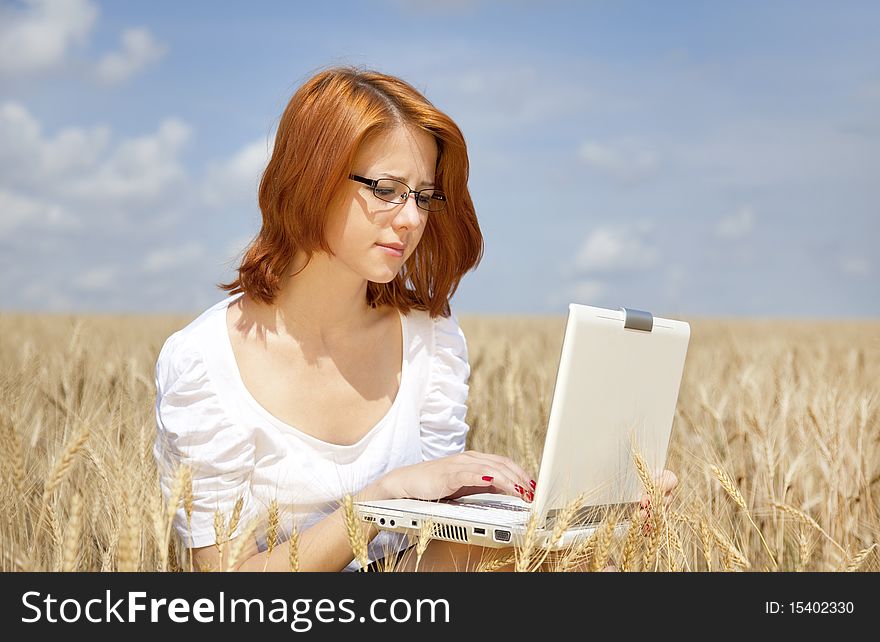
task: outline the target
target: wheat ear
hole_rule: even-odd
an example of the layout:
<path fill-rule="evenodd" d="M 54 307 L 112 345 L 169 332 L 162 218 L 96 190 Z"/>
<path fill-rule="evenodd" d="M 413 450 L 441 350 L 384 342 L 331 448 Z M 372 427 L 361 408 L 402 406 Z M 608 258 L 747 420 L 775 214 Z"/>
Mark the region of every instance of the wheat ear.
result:
<path fill-rule="evenodd" d="M 416 546 L 416 560 L 415 571 L 418 571 L 419 566 L 423 555 L 433 536 L 435 527 L 433 521 L 429 519 L 424 519 L 421 523 Z"/>
<path fill-rule="evenodd" d="M 44 487 L 39 515 L 35 523 L 32 549 L 29 556 L 32 560 L 39 539 L 40 530 L 53 493 L 69 472 L 73 465 L 77 454 L 84 446 L 90 435 L 89 425 L 84 424 L 82 429 L 71 438 L 66 445 L 61 455 L 57 460 Z"/>
<path fill-rule="evenodd" d="M 846 556 L 848 552 L 830 536 L 812 517 L 800 510 L 790 505 L 778 503 L 773 503 L 772 506 L 777 509 L 794 517 L 800 521 L 814 528 L 830 541 L 836 547 Z"/>
<path fill-rule="evenodd" d="M 226 571 L 234 571 L 239 557 L 240 557 L 245 545 L 250 541 L 257 528 L 259 522 L 259 518 L 255 517 L 248 522 L 242 530 L 241 534 L 237 537 L 231 548 Z"/>
<path fill-rule="evenodd" d="M 267 547 L 265 560 L 263 569 L 264 573 L 269 563 L 269 559 L 276 544 L 280 520 L 279 519 L 279 507 L 276 499 L 272 499 L 269 506 L 268 511 L 266 534 L 266 541 Z"/>
<path fill-rule="evenodd" d="M 369 564 L 368 555 L 368 548 L 365 535 L 359 523 L 354 505 L 354 500 L 350 494 L 346 494 L 343 500 L 344 516 L 347 533 L 350 545 L 355 558 L 360 563 L 362 568 L 366 568 Z"/>
<path fill-rule="evenodd" d="M 621 559 L 620 570 L 623 572 L 634 570 L 633 566 L 639 542 L 642 540 L 641 534 L 642 526 L 640 520 L 640 515 L 638 509 L 635 509 L 630 519 L 630 523 L 624 544 Z"/>
<path fill-rule="evenodd" d="M 292 572 L 299 572 L 299 547 L 298 549 L 299 541 L 299 534 L 295 525 L 293 524 L 288 542 L 289 549 L 288 552 L 288 560 L 289 570 Z"/>
<path fill-rule="evenodd" d="M 79 549 L 81 524 L 82 500 L 79 493 L 74 493 L 71 498 L 71 502 L 69 518 L 63 553 L 62 570 L 65 572 L 77 571 L 77 558 Z"/>
<path fill-rule="evenodd" d="M 857 571 L 867 557 L 877 545 L 876 543 L 860 551 L 849 560 L 845 559 L 843 564 L 840 570 L 848 572 L 853 572 Z"/>
<path fill-rule="evenodd" d="M 185 484 L 187 474 L 185 465 L 180 465 L 175 473 L 175 477 L 170 490 L 169 499 L 166 509 L 162 547 L 162 570 L 167 572 L 168 552 L 168 547 L 170 540 L 170 536 L 174 518 Z"/>
<path fill-rule="evenodd" d="M 516 572 L 526 572 L 530 570 L 530 566 L 536 542 L 536 537 L 538 521 L 538 513 L 532 512 L 527 525 L 522 549 L 514 549 L 517 557 L 515 567 Z"/>
<path fill-rule="evenodd" d="M 722 469 L 716 465 L 712 465 L 711 470 L 722 486 L 725 490 L 744 511 L 749 521 L 757 532 L 763 545 L 769 556 L 775 568 L 778 570 L 778 565 L 775 558 L 766 541 L 763 534 L 754 521 L 743 496 L 729 475 Z"/>

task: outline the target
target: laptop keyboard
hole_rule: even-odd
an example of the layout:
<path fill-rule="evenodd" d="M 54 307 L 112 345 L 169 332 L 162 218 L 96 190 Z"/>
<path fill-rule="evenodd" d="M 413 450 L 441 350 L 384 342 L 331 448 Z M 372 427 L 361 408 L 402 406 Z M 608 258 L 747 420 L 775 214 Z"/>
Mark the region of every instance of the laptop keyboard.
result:
<path fill-rule="evenodd" d="M 527 522 L 531 514 L 531 508 L 513 505 L 503 502 L 489 500 L 485 501 L 469 503 L 432 503 L 430 508 L 426 508 L 425 512 L 440 517 L 455 518 L 476 521 L 490 521 L 494 523 L 509 525 L 523 524 Z"/>

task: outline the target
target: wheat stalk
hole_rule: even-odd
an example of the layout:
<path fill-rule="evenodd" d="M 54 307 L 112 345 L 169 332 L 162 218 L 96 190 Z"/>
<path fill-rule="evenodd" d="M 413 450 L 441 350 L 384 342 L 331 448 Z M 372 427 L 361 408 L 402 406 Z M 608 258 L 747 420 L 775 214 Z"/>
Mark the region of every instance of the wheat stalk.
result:
<path fill-rule="evenodd" d="M 234 541 L 230 550 L 228 561 L 226 568 L 227 572 L 235 571 L 238 560 L 244 548 L 251 540 L 256 530 L 259 523 L 259 518 L 255 517 L 246 524 L 241 533 Z"/>
<path fill-rule="evenodd" d="M 368 547 L 365 535 L 360 526 L 354 506 L 353 497 L 347 493 L 343 499 L 344 517 L 348 539 L 355 559 L 359 562 L 362 568 L 366 568 L 369 564 L 368 553 Z"/>
<path fill-rule="evenodd" d="M 714 536 L 716 541 L 722 549 L 728 561 L 738 566 L 746 568 L 750 568 L 751 564 L 746 556 L 717 528 L 711 527 Z"/>
<path fill-rule="evenodd" d="M 20 495 L 23 493 L 26 476 L 24 461 L 22 454 L 20 441 L 16 430 L 12 422 L 2 418 L 4 442 L 4 452 L 8 453 L 8 457 L 4 457 L 4 461 L 9 459 L 11 468 L 11 477 L 15 491 Z"/>
<path fill-rule="evenodd" d="M 538 521 L 538 513 L 532 512 L 529 519 L 523 540 L 523 546 L 514 550 L 518 553 L 515 567 L 516 572 L 526 572 L 530 570 L 529 568 L 536 543 L 536 537 Z"/>
<path fill-rule="evenodd" d="M 290 536 L 288 540 L 288 565 L 291 572 L 299 572 L 299 534 L 295 524 L 292 527 Z"/>
<path fill-rule="evenodd" d="M 812 552 L 812 548 L 805 532 L 804 531 L 804 525 L 802 524 L 798 532 L 799 556 L 796 568 L 796 571 L 801 572 L 806 568 L 810 560 Z"/>
<path fill-rule="evenodd" d="M 516 554 L 510 554 L 510 555 L 480 562 L 476 569 L 477 572 L 493 572 L 499 569 L 512 564 L 516 561 Z"/>
<path fill-rule="evenodd" d="M 604 567 L 606 561 L 613 541 L 613 536 L 616 525 L 616 516 L 612 514 L 606 516 L 599 528 L 599 532 L 591 562 L 591 571 L 596 572 L 601 571 Z"/>
<path fill-rule="evenodd" d="M 271 555 L 276 543 L 280 523 L 279 514 L 279 506 L 277 500 L 273 498 L 270 503 L 268 511 L 266 534 L 266 541 L 267 547 L 265 560 L 263 570 L 265 572 Z"/>
<path fill-rule="evenodd" d="M 123 492 L 124 496 L 125 515 L 121 527 L 119 543 L 119 548 L 117 552 L 118 566 L 119 571 L 126 572 L 138 571 L 140 551 L 140 529 L 139 510 L 136 499 L 132 496 L 132 492 L 124 488 Z"/>
<path fill-rule="evenodd" d="M 700 519 L 699 524 L 699 535 L 703 554 L 707 564 L 707 571 L 712 572 L 712 543 L 713 539 L 710 531 L 704 519 Z"/>
<path fill-rule="evenodd" d="M 595 528 L 588 537 L 583 538 L 576 546 L 570 548 L 560 563 L 559 568 L 559 572 L 565 572 L 577 561 L 583 561 L 587 556 L 591 554 L 595 546 L 599 528 Z"/>
<path fill-rule="evenodd" d="M 867 557 L 870 553 L 878 544 L 872 544 L 871 546 L 859 552 L 850 562 L 847 566 L 845 570 L 848 572 L 852 572 L 857 571 Z"/>
<path fill-rule="evenodd" d="M 168 548 L 174 519 L 184 488 L 187 476 L 187 466 L 179 465 L 170 491 L 168 503 L 166 507 L 162 543 L 162 551 L 161 570 L 166 571 L 168 560 Z"/>
<path fill-rule="evenodd" d="M 542 549 L 543 554 L 541 558 L 535 565 L 539 567 L 544 563 L 550 553 L 562 538 L 586 499 L 586 493 L 581 493 L 566 505 L 559 513 L 554 524 L 554 528 L 549 541 Z"/>
<path fill-rule="evenodd" d="M 838 571 L 853 572 L 857 571 L 867 557 L 877 545 L 876 543 L 858 552 L 858 553 L 850 558 L 845 558 Z"/>
<path fill-rule="evenodd" d="M 677 531 L 666 522 L 667 548 L 667 570 L 677 572 L 681 569 L 674 556 L 673 551 L 677 552 L 681 559 L 687 561 L 680 538 Z"/>
<path fill-rule="evenodd" d="M 778 564 L 765 539 L 763 534 L 753 519 L 745 500 L 734 482 L 724 470 L 715 465 L 711 465 L 711 470 L 722 486 L 725 490 L 744 511 L 749 521 L 758 533 L 759 537 L 775 568 L 778 570 Z"/>
<path fill-rule="evenodd" d="M 62 570 L 65 572 L 72 572 L 77 570 L 77 556 L 79 551 L 80 541 L 82 503 L 81 495 L 75 492 L 72 496 L 66 535 L 65 539 L 62 563 Z"/>
<path fill-rule="evenodd" d="M 213 524 L 215 537 L 215 541 L 214 543 L 218 553 L 222 555 L 222 547 L 224 543 L 226 530 L 225 528 L 226 520 L 222 512 L 217 508 L 214 513 Z"/>
<path fill-rule="evenodd" d="M 416 546 L 416 558 L 415 571 L 418 571 L 419 566 L 423 555 L 432 538 L 434 533 L 435 525 L 433 521 L 429 519 L 423 519 L 421 523 Z"/>
<path fill-rule="evenodd" d="M 638 546 L 642 539 L 642 533 L 641 535 L 642 526 L 638 509 L 636 509 L 631 516 L 627 534 L 624 543 L 621 559 L 620 569 L 623 573 L 634 569 L 632 567 L 636 554 Z"/>
<path fill-rule="evenodd" d="M 84 424 L 80 431 L 69 440 L 60 456 L 56 461 L 44 487 L 39 515 L 35 523 L 34 536 L 30 557 L 32 558 L 39 539 L 39 532 L 53 493 L 62 482 L 73 466 L 76 456 L 83 448 L 90 435 L 90 430 L 88 424 Z"/>
<path fill-rule="evenodd" d="M 187 530 L 190 536 L 192 536 L 192 528 L 191 523 L 194 506 L 193 481 L 192 470 L 188 465 L 185 469 L 185 475 L 183 491 L 183 496 L 184 510 L 187 521 Z M 193 572 L 193 550 L 189 547 L 189 571 Z"/>
<path fill-rule="evenodd" d="M 846 556 L 848 552 L 839 544 L 810 516 L 804 512 L 790 505 L 778 503 L 771 503 L 773 507 L 786 513 L 817 530 Z"/>
<path fill-rule="evenodd" d="M 243 496 L 239 496 L 234 505 L 231 517 L 227 527 L 224 541 L 228 541 L 232 538 L 238 527 L 243 507 Z"/>
<path fill-rule="evenodd" d="M 642 455 L 638 451 L 633 451 L 633 458 L 637 473 L 648 495 L 652 497 L 657 494 L 657 487 L 649 471 L 649 469 Z"/>

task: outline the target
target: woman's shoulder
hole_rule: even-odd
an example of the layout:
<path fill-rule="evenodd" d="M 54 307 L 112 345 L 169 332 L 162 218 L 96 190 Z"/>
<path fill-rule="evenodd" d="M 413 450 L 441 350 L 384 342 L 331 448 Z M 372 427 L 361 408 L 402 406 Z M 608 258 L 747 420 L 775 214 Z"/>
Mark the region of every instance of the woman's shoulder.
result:
<path fill-rule="evenodd" d="M 450 309 L 450 315 L 445 317 L 440 314 L 432 318 L 428 310 L 411 309 L 406 316 L 406 321 L 411 332 L 411 339 L 420 341 L 424 343 L 432 355 L 437 354 L 438 350 L 453 344 L 465 341 L 464 333 L 457 315 L 454 309 Z"/>
<path fill-rule="evenodd" d="M 206 353 L 211 350 L 216 350 L 218 340 L 223 338 L 217 330 L 222 320 L 225 328 L 225 311 L 231 299 L 227 297 L 206 309 L 186 325 L 168 336 L 160 349 L 157 360 L 157 372 L 160 382 L 171 382 L 203 361 Z"/>

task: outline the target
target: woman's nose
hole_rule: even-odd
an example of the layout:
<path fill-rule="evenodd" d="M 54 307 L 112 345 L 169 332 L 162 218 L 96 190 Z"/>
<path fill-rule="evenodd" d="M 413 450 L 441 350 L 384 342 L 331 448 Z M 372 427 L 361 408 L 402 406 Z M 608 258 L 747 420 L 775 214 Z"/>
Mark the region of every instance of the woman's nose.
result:
<path fill-rule="evenodd" d="M 416 197 L 411 193 L 403 204 L 395 217 L 395 222 L 399 225 L 406 224 L 410 226 L 416 226 L 420 223 L 421 217 L 420 211 L 416 203 Z"/>

